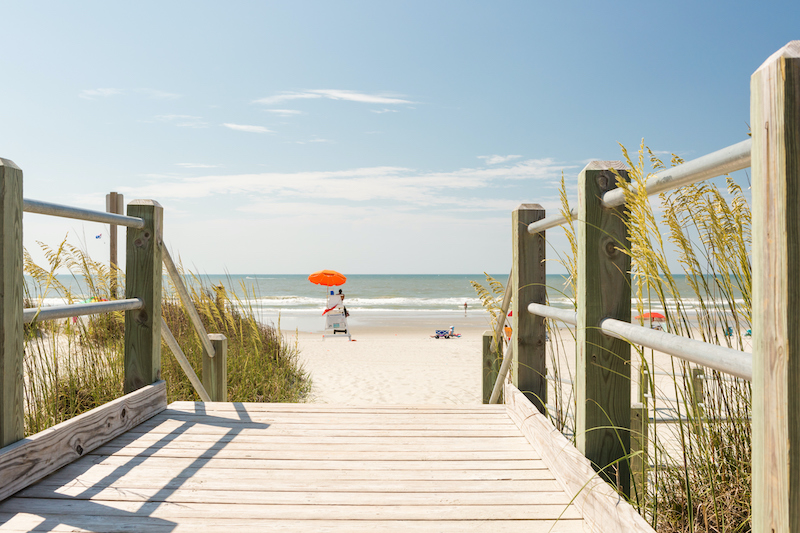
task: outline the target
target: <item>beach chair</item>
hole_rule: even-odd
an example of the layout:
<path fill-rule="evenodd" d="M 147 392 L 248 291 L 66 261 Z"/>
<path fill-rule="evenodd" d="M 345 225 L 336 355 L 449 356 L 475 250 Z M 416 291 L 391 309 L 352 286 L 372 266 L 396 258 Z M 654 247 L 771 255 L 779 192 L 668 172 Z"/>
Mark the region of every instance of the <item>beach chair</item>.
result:
<path fill-rule="evenodd" d="M 327 309 L 330 309 L 325 313 L 326 323 L 325 333 L 323 335 L 323 339 L 333 338 L 350 340 L 351 337 L 347 323 L 347 317 L 345 312 L 342 298 L 331 289 L 327 297 Z"/>

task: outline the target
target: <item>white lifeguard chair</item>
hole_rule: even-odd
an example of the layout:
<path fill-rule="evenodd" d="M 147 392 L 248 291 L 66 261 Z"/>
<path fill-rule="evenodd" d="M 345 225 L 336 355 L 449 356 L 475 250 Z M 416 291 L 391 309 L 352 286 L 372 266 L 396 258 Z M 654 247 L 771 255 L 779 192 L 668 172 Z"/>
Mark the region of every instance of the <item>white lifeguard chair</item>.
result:
<path fill-rule="evenodd" d="M 326 320 L 325 332 L 323 336 L 324 339 L 332 338 L 352 340 L 347 324 L 347 320 L 342 297 L 329 287 L 327 287 L 327 302 L 326 309 L 332 309 L 325 314 Z"/>

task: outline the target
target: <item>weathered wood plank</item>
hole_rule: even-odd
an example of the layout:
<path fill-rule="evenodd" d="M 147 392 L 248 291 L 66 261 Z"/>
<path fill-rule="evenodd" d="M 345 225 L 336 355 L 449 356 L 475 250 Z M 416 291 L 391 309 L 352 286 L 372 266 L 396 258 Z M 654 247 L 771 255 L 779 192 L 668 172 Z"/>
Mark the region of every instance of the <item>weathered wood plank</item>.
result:
<path fill-rule="evenodd" d="M 176 483 L 187 488 L 195 485 L 223 490 L 265 489 L 277 481 L 300 483 L 310 483 L 307 490 L 323 490 L 314 483 L 321 480 L 352 481 L 401 481 L 498 481 L 504 484 L 493 486 L 495 490 L 506 487 L 519 487 L 525 490 L 543 490 L 544 484 L 520 485 L 520 481 L 541 480 L 555 480 L 554 476 L 541 461 L 527 462 L 535 468 L 508 468 L 501 470 L 477 470 L 459 469 L 437 470 L 383 470 L 377 478 L 373 470 L 277 470 L 253 468 L 247 460 L 223 460 L 209 466 L 205 462 L 201 467 L 186 459 L 176 460 L 151 458 L 132 461 L 126 458 L 106 457 L 100 465 L 82 460 L 69 464 L 39 483 L 51 486 L 60 486 L 76 483 L 92 484 L 105 481 L 110 486 L 132 486 L 143 481 L 162 484 Z M 126 467 L 125 471 L 116 470 L 121 466 Z"/>
<path fill-rule="evenodd" d="M 243 519 L 236 517 L 226 516 L 203 518 L 182 517 L 178 522 L 141 515 L 137 516 L 116 516 L 113 520 L 113 531 L 140 533 L 195 533 L 199 531 L 206 533 L 226 533 L 240 531 L 296 532 L 300 531 L 370 533 L 377 531 L 388 532 L 420 532 L 461 533 L 465 531 L 491 533 L 530 533 L 534 531 L 545 531 L 549 533 L 585 533 L 582 520 L 569 519 L 551 520 L 481 520 L 477 521 L 459 520 L 410 520 L 296 520 Z M 109 519 L 104 516 L 48 515 L 48 521 L 40 516 L 28 513 L 10 514 L 0 512 L 1 531 L 53 531 L 73 533 L 77 531 L 103 531 L 109 528 Z"/>
<path fill-rule="evenodd" d="M 129 515 L 133 513 L 172 520 L 186 517 L 213 519 L 220 516 L 234 516 L 245 518 L 284 520 L 302 518 L 306 520 L 344 519 L 355 520 L 361 519 L 384 520 L 448 520 L 521 519 L 536 520 L 547 519 L 552 520 L 560 518 L 571 519 L 582 518 L 574 505 L 553 504 L 533 505 L 498 505 L 476 506 L 426 505 L 391 506 L 353 505 L 311 505 L 221 504 L 212 502 L 196 503 L 182 503 L 160 502 L 90 501 L 46 499 L 12 498 L 0 503 L 0 513 L 23 512 L 37 514 L 87 515 L 114 517 Z"/>
<path fill-rule="evenodd" d="M 187 289 L 183 279 L 171 257 L 167 248 L 163 246 L 162 251 L 162 258 L 164 266 L 169 276 L 183 306 L 192 323 L 197 334 L 206 356 L 213 357 L 215 353 L 214 348 L 209 339 L 201 318 Z"/>
<path fill-rule="evenodd" d="M 617 188 L 615 174 L 608 169 L 615 168 L 623 179 L 627 179 L 626 165 L 618 161 L 593 161 L 585 167 L 579 177 L 578 257 L 577 316 L 577 344 L 578 358 L 575 383 L 577 403 L 576 422 L 576 435 L 577 447 L 609 481 L 619 482 L 621 491 L 629 495 L 630 473 L 628 460 L 622 459 L 628 455 L 630 447 L 630 346 L 626 341 L 606 336 L 599 331 L 598 325 L 603 318 L 613 318 L 629 323 L 631 317 L 630 256 L 622 251 L 630 247 L 624 207 L 607 209 L 600 204 L 604 192 Z"/>
<path fill-rule="evenodd" d="M 279 436 L 314 437 L 349 437 L 354 436 L 395 437 L 399 438 L 412 437 L 516 437 L 520 434 L 516 428 L 484 429 L 429 429 L 425 430 L 400 428 L 394 429 L 318 428 L 312 428 L 296 425 L 291 427 L 287 425 L 283 427 L 270 426 L 269 434 Z M 193 431 L 209 434 L 225 434 L 233 430 L 243 433 L 263 433 L 265 424 L 234 421 L 224 421 L 224 423 L 213 423 L 208 421 L 204 424 L 168 419 L 149 423 L 146 429 L 154 433 L 170 434 L 179 429 L 184 429 L 188 432 Z"/>
<path fill-rule="evenodd" d="M 494 333 L 491 331 L 484 331 L 482 338 L 482 355 L 483 363 L 482 386 L 482 395 L 484 404 L 488 404 L 491 397 L 492 391 L 500 368 L 501 358 L 497 353 L 492 350 L 492 342 Z"/>
<path fill-rule="evenodd" d="M 258 411 L 269 412 L 313 412 L 326 413 L 330 412 L 345 413 L 378 413 L 376 414 L 419 412 L 427 413 L 452 414 L 460 412 L 475 414 L 485 414 L 489 412 L 505 414 L 505 408 L 501 405 L 373 405 L 366 406 L 348 405 L 301 403 L 275 403 L 221 402 L 210 404 L 204 404 L 203 402 L 175 401 L 168 405 L 169 409 L 184 410 L 200 409 L 198 412 L 207 412 L 221 410 L 254 412 Z"/>
<path fill-rule="evenodd" d="M 589 461 L 556 430 L 545 416 L 540 414 L 513 385 L 506 384 L 506 405 L 510 416 L 517 424 L 569 495 L 574 498 L 574 502 L 593 531 L 606 533 L 629 532 L 653 533 L 654 531 L 629 503 L 596 474 Z"/>
<path fill-rule="evenodd" d="M 115 400 L 44 431 L 0 449 L 0 499 L 5 498 L 78 458 L 87 454 L 132 427 L 151 417 L 166 407 L 166 384 L 162 381 Z"/>
<path fill-rule="evenodd" d="M 648 426 L 649 416 L 648 409 L 645 404 L 640 403 L 632 404 L 631 411 L 631 422 L 630 426 L 631 438 L 631 500 L 638 503 L 640 505 L 644 504 L 644 496 L 646 492 L 647 469 L 649 465 L 648 446 Z"/>
<path fill-rule="evenodd" d="M 212 400 L 204 385 L 197 376 L 191 364 L 178 343 L 168 326 L 163 316 L 160 319 L 162 337 L 165 343 L 172 353 L 197 394 L 205 402 L 210 402 Z"/>
<path fill-rule="evenodd" d="M 313 505 L 364 505 L 379 506 L 383 505 L 424 506 L 449 505 L 457 506 L 470 505 L 568 505 L 571 499 L 554 480 L 547 484 L 556 487 L 554 491 L 524 491 L 520 490 L 489 492 L 479 490 L 465 491 L 428 490 L 424 487 L 417 491 L 381 490 L 376 482 L 365 491 L 355 486 L 349 491 L 285 491 L 244 489 L 240 486 L 233 490 L 211 488 L 197 485 L 182 487 L 176 484 L 165 486 L 122 486 L 118 484 L 108 487 L 104 485 L 89 487 L 76 484 L 59 487 L 36 485 L 20 493 L 16 498 L 26 498 L 125 501 L 159 501 L 200 504 L 206 502 L 234 504 Z M 404 488 L 403 484 L 393 484 Z"/>
<path fill-rule="evenodd" d="M 753 328 L 752 434 L 753 528 L 755 532 L 800 532 L 800 395 L 800 330 L 797 326 L 797 317 L 800 312 L 800 171 L 800 41 L 792 41 L 767 59 L 751 77 L 752 172 L 753 178 L 752 194 Z"/>
<path fill-rule="evenodd" d="M 157 202 L 150 200 L 134 200 L 128 205 L 127 212 L 128 216 L 141 218 L 146 222 L 143 229 L 127 228 L 126 265 L 126 298 L 142 298 L 145 305 L 143 309 L 125 312 L 125 373 L 124 392 L 129 393 L 161 379 L 161 315 L 163 224 L 163 209 Z"/>
<path fill-rule="evenodd" d="M 446 470 L 454 471 L 469 470 L 506 470 L 510 468 L 529 469 L 541 469 L 541 460 L 513 461 L 496 460 L 492 461 L 361 461 L 335 460 L 273 460 L 254 458 L 247 459 L 210 457 L 202 459 L 203 468 L 250 468 L 256 470 L 348 470 L 381 472 L 385 470 L 407 470 L 411 471 Z M 158 461 L 162 464 L 168 463 L 189 465 L 196 459 L 188 458 L 139 457 L 121 456 L 95 456 L 87 458 L 95 464 L 137 464 L 141 461 Z"/>
<path fill-rule="evenodd" d="M 464 450 L 479 451 L 486 450 L 499 451 L 521 450 L 532 451 L 525 437 L 485 438 L 481 437 L 439 438 L 412 437 L 401 439 L 390 437 L 375 438 L 371 437 L 353 438 L 349 437 L 329 438 L 297 438 L 265 435 L 237 434 L 214 435 L 183 433 L 170 436 L 170 443 L 226 443 L 235 441 L 237 445 L 256 444 L 263 450 L 285 450 L 290 443 L 293 450 L 340 449 L 354 451 L 380 450 L 389 451 L 418 450 Z M 150 446 L 161 442 L 164 436 L 159 434 L 133 433 L 129 431 L 113 440 L 108 444 L 118 446 L 128 445 L 141 446 Z"/>
<path fill-rule="evenodd" d="M 521 204 L 512 214 L 512 241 L 513 245 L 512 280 L 513 293 L 512 298 L 512 331 L 513 359 L 511 369 L 513 382 L 543 413 L 547 399 L 546 360 L 545 346 L 545 326 L 543 317 L 531 314 L 526 310 L 530 303 L 546 304 L 545 251 L 544 231 L 531 236 L 527 230 L 528 225 L 545 217 L 545 211 L 540 204 Z"/>
<path fill-rule="evenodd" d="M 274 450 L 263 450 L 256 444 L 246 443 L 238 446 L 235 441 L 220 444 L 188 442 L 180 443 L 171 442 L 163 448 L 155 446 L 145 447 L 104 445 L 89 453 L 96 455 L 105 455 L 151 457 L 239 458 L 243 459 L 248 458 L 270 460 L 306 460 L 329 461 L 343 460 L 362 461 L 414 461 L 441 462 L 538 460 L 538 455 L 532 450 L 492 451 L 472 451 L 450 450 L 419 451 L 409 450 L 404 452 L 392 451 L 363 451 L 355 453 L 348 450 L 296 450 L 292 449 Z"/>
<path fill-rule="evenodd" d="M 0 255 L 0 337 L 0 446 L 5 446 L 24 438 L 23 399 L 23 320 L 22 316 L 24 280 L 22 271 L 23 265 L 22 217 L 23 213 L 23 171 L 10 160 L 0 158 Z"/>
<path fill-rule="evenodd" d="M 118 297 L 118 278 L 117 276 L 119 267 L 118 258 L 118 226 L 110 223 L 109 228 L 110 254 L 109 269 L 111 274 L 110 283 L 110 291 L 113 300 Z M 115 192 L 110 192 L 106 197 L 106 212 L 123 215 L 124 213 L 124 196 Z"/>
<path fill-rule="evenodd" d="M 211 402 L 227 402 L 227 338 L 222 334 L 208 334 L 208 338 L 211 343 L 214 350 L 214 356 L 212 357 L 204 351 L 202 361 L 202 375 L 203 383 L 211 398 Z"/>
<path fill-rule="evenodd" d="M 357 427 L 364 426 L 374 427 L 379 426 L 435 426 L 449 429 L 455 427 L 474 428 L 479 427 L 494 428 L 514 427 L 508 416 L 468 417 L 450 417 L 446 415 L 435 415 L 431 416 L 417 415 L 340 415 L 333 413 L 324 415 L 253 413 L 239 413 L 228 411 L 219 411 L 206 414 L 195 414 L 167 409 L 159 415 L 159 419 L 184 420 L 190 420 L 202 423 L 209 421 L 217 423 L 232 422 L 243 422 L 269 424 L 279 424 L 285 426 L 301 425 L 308 426 L 340 426 L 344 425 Z"/>

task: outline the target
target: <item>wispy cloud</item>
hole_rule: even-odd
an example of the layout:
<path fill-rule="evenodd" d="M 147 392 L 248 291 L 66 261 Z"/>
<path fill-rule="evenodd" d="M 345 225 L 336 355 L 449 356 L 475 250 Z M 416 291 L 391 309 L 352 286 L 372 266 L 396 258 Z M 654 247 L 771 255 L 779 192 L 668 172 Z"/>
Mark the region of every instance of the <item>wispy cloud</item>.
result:
<path fill-rule="evenodd" d="M 399 111 L 395 109 L 391 109 L 385 108 L 384 109 L 376 110 L 377 109 L 369 110 L 373 113 L 379 114 L 388 113 L 394 113 L 399 112 Z"/>
<path fill-rule="evenodd" d="M 223 126 L 233 130 L 246 132 L 253 133 L 269 133 L 272 131 L 262 126 L 250 125 L 244 125 L 229 123 L 224 123 Z"/>
<path fill-rule="evenodd" d="M 216 168 L 220 167 L 218 165 L 214 165 L 195 163 L 177 163 L 174 165 L 184 168 Z"/>
<path fill-rule="evenodd" d="M 138 89 L 134 89 L 135 92 L 142 94 L 152 99 L 163 100 L 172 100 L 177 99 L 182 97 L 182 95 L 165 91 L 155 89 L 145 88 L 140 88 Z"/>
<path fill-rule="evenodd" d="M 348 90 L 322 89 L 294 92 L 283 92 L 276 95 L 255 100 L 254 103 L 271 105 L 287 101 L 302 99 L 318 99 L 322 98 L 334 100 L 341 100 L 372 104 L 382 104 L 386 105 L 399 104 L 409 104 L 414 102 L 401 98 L 397 95 L 387 94 L 371 94 Z"/>
<path fill-rule="evenodd" d="M 246 195 L 248 202 L 257 204 L 263 201 L 302 201 L 390 202 L 395 207 L 422 208 L 435 206 L 451 210 L 461 208 L 477 210 L 491 210 L 502 204 L 504 208 L 518 200 L 491 199 L 475 192 L 489 188 L 494 191 L 524 180 L 547 181 L 556 179 L 565 167 L 550 159 L 522 161 L 512 166 L 485 168 L 465 168 L 447 172 L 427 172 L 401 167 L 366 167 L 347 170 L 223 175 L 210 175 L 199 177 L 186 177 L 162 176 L 149 185 L 122 192 L 136 196 L 171 199 L 203 198 L 222 195 Z"/>
<path fill-rule="evenodd" d="M 270 113 L 276 114 L 276 115 L 284 117 L 300 115 L 304 114 L 302 111 L 290 109 L 266 109 L 263 111 Z"/>
<path fill-rule="evenodd" d="M 516 159 L 523 157 L 520 155 L 508 155 L 504 156 L 496 155 L 492 155 L 490 156 L 478 156 L 479 159 L 483 159 L 488 164 L 492 165 L 496 164 L 503 163 Z"/>
<path fill-rule="evenodd" d="M 208 123 L 203 120 L 202 117 L 189 115 L 173 114 L 166 115 L 157 115 L 155 119 L 162 122 L 169 122 L 173 123 L 178 127 L 203 128 L 208 127 Z"/>
<path fill-rule="evenodd" d="M 298 141 L 294 141 L 295 144 L 319 143 L 334 143 L 334 141 L 332 140 L 321 138 L 313 138 L 309 140 Z"/>
<path fill-rule="evenodd" d="M 105 98 L 116 95 L 122 94 L 123 90 L 112 88 L 98 88 L 96 89 L 87 89 L 83 90 L 79 93 L 79 97 L 85 99 L 91 100 L 97 98 Z"/>
<path fill-rule="evenodd" d="M 143 95 L 151 99 L 162 100 L 173 100 L 183 97 L 179 94 L 150 88 L 137 88 L 124 90 L 115 88 L 98 88 L 96 89 L 86 89 L 81 91 L 78 96 L 81 98 L 90 100 L 98 98 L 104 98 L 117 95 L 129 94 L 133 93 Z"/>

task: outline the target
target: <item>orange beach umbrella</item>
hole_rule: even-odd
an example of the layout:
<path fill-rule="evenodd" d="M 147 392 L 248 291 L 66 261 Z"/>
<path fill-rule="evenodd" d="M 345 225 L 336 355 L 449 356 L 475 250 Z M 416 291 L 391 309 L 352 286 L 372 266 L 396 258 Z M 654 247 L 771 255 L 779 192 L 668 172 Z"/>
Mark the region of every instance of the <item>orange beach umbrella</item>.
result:
<path fill-rule="evenodd" d="M 336 286 L 343 285 L 346 281 L 346 277 L 340 273 L 332 270 L 322 270 L 312 273 L 308 278 L 311 283 L 312 283 L 324 286 Z"/>
<path fill-rule="evenodd" d="M 662 314 L 657 312 L 648 312 L 641 315 L 635 317 L 635 319 L 649 319 L 655 321 L 660 321 L 665 320 L 666 317 Z"/>

